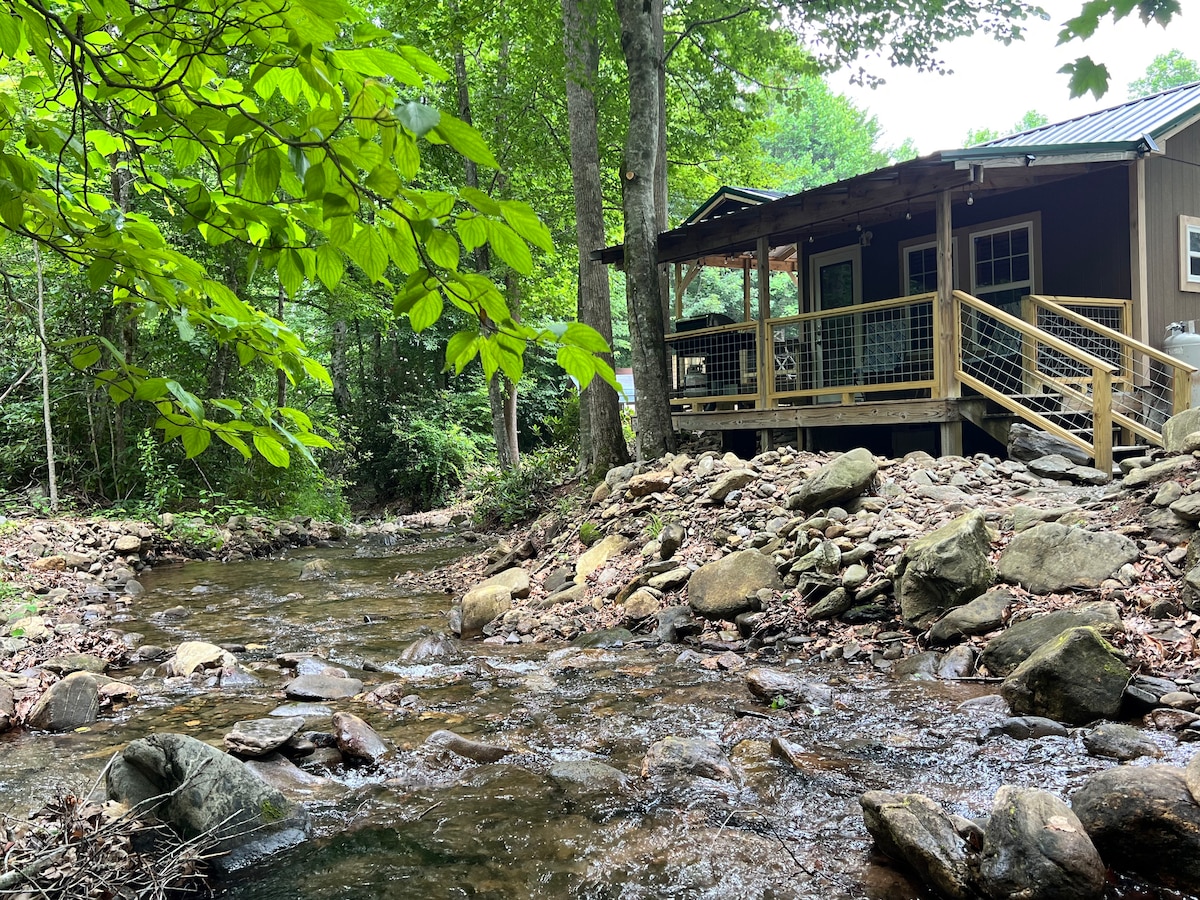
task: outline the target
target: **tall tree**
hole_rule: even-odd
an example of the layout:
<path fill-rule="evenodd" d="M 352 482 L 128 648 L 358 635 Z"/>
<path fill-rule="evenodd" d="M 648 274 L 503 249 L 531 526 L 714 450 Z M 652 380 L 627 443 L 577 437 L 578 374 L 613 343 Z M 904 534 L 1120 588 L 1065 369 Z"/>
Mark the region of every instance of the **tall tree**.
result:
<path fill-rule="evenodd" d="M 1127 90 L 1128 98 L 1134 99 L 1193 82 L 1200 81 L 1200 63 L 1185 55 L 1180 49 L 1173 49 L 1166 53 L 1158 55 L 1149 65 L 1144 76 L 1129 83 Z"/>
<path fill-rule="evenodd" d="M 607 269 L 590 261 L 590 251 L 605 245 L 605 228 L 595 87 L 599 72 L 598 5 L 594 0 L 561 0 L 564 29 L 565 80 L 578 259 L 578 284 L 577 305 L 579 321 L 594 327 L 611 347 L 612 341 L 612 321 L 610 287 Z M 581 394 L 581 441 L 580 466 L 588 480 L 596 480 L 613 467 L 629 461 L 621 422 L 617 394 L 606 382 L 596 380 Z M 611 364 L 610 353 L 603 358 Z"/>
<path fill-rule="evenodd" d="M 624 222 L 624 253 L 628 317 L 630 325 L 633 368 L 637 394 L 639 458 L 656 459 L 675 449 L 669 395 L 662 294 L 657 258 L 658 213 L 655 176 L 658 163 L 660 117 L 660 79 L 661 53 L 656 52 L 655 37 L 654 4 L 643 0 L 614 0 L 620 24 L 621 44 L 626 66 L 629 96 L 629 127 L 626 139 L 621 174 Z"/>
<path fill-rule="evenodd" d="M 1020 120 L 1008 128 L 999 130 L 988 127 L 970 129 L 964 139 L 963 147 L 969 147 L 995 140 L 1004 136 L 1038 128 L 1049 123 L 1049 117 L 1035 110 L 1028 110 Z"/>

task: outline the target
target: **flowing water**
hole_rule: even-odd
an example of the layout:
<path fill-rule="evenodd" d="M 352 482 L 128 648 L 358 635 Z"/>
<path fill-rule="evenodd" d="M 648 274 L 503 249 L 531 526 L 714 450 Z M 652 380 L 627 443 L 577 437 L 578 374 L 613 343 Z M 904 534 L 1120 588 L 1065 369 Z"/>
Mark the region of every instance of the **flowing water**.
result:
<path fill-rule="evenodd" d="M 381 771 L 338 773 L 303 789 L 317 829 L 315 839 L 220 888 L 226 900 L 371 900 L 389 898 L 849 898 L 896 900 L 927 895 L 871 852 L 857 797 L 870 788 L 924 793 L 965 817 L 985 814 L 1000 783 L 1031 784 L 1065 796 L 1089 774 L 1111 764 L 1085 755 L 1079 737 L 976 741 L 976 735 L 996 714 L 958 710 L 959 703 L 988 691 L 980 685 L 892 680 L 864 661 L 808 665 L 781 656 L 770 663 L 835 687 L 832 709 L 770 711 L 752 702 L 738 673 L 709 670 L 679 645 L 580 651 L 547 644 L 465 645 L 461 664 L 404 666 L 395 661 L 423 626 L 441 628 L 449 598 L 422 589 L 420 576 L 466 551 L 445 538 L 397 544 L 361 542 L 343 548 L 295 551 L 279 559 L 233 563 L 194 563 L 145 574 L 146 593 L 121 627 L 165 648 L 190 638 L 246 647 L 237 656 L 261 681 L 236 688 L 163 681 L 154 671 L 125 673 L 142 692 L 142 699 L 78 735 L 0 737 L 0 801 L 19 808 L 64 782 L 87 789 L 113 751 L 128 741 L 156 731 L 179 731 L 218 744 L 235 721 L 266 715 L 281 702 L 286 673 L 272 662 L 279 653 L 316 651 L 370 685 L 403 680 L 407 697 L 393 709 L 344 700 L 326 705 L 358 713 L 399 750 Z M 640 778 L 641 760 L 651 742 L 672 735 L 714 739 L 734 762 L 734 780 Z M 562 760 L 600 760 L 630 776 L 624 790 L 565 790 L 547 772 Z M 519 751 L 498 763 L 478 764 L 421 745 L 438 728 Z M 769 752 L 776 735 L 797 744 L 802 771 Z M 329 578 L 300 582 L 301 565 L 320 556 L 328 560 Z M 156 624 L 155 612 L 182 605 L 195 612 L 178 624 Z M 1163 741 L 1168 762 L 1182 763 L 1189 754 Z M 310 720 L 309 729 L 328 729 L 328 714 Z"/>

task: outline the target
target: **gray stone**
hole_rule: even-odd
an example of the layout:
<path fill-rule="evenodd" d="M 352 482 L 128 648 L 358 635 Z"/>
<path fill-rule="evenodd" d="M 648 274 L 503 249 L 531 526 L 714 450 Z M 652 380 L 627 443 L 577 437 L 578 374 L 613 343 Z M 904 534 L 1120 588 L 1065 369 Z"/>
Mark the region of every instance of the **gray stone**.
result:
<path fill-rule="evenodd" d="M 1162 428 L 1163 446 L 1170 453 L 1182 453 L 1187 452 L 1187 439 L 1190 434 L 1200 431 L 1200 409 L 1192 408 L 1183 411 L 1167 419 Z"/>
<path fill-rule="evenodd" d="M 854 605 L 854 597 L 845 588 L 839 587 L 833 590 L 811 607 L 807 612 L 808 619 L 815 621 L 836 618 L 849 610 Z"/>
<path fill-rule="evenodd" d="M 1082 449 L 1066 441 L 1035 429 L 1023 423 L 1013 423 L 1009 432 L 1008 455 L 1011 459 L 1029 461 L 1056 454 L 1064 457 L 1078 465 L 1086 465 L 1090 460 L 1090 456 Z"/>
<path fill-rule="evenodd" d="M 753 471 L 745 469 L 737 469 L 726 473 L 719 477 L 706 494 L 707 499 L 715 503 L 722 503 L 731 492 L 741 489 L 753 482 L 757 477 Z"/>
<path fill-rule="evenodd" d="M 1046 716 L 1063 722 L 1081 724 L 1100 718 L 1111 718 L 1119 712 L 1123 694 L 1131 673 L 1098 630 L 1092 627 L 1070 628 L 1041 646 L 1009 675 L 1002 685 L 1001 691 L 1015 713 Z"/>
<path fill-rule="evenodd" d="M 108 797 L 133 807 L 167 824 L 187 839 L 204 836 L 205 846 L 211 846 L 211 862 L 219 871 L 237 870 L 308 839 L 310 828 L 306 811 L 260 779 L 240 761 L 193 738 L 178 734 L 158 734 L 132 742 L 114 757 L 106 775 Z"/>
<path fill-rule="evenodd" d="M 224 742 L 229 751 L 241 756 L 256 757 L 265 756 L 286 744 L 305 724 L 304 717 L 291 717 L 287 718 L 270 716 L 265 718 L 239 721 L 235 723 L 230 732 L 225 735 Z"/>
<path fill-rule="evenodd" d="M 641 777 L 687 775 L 719 780 L 730 780 L 733 776 L 732 766 L 716 742 L 708 739 L 668 736 L 652 744 L 643 759 L 641 767 Z"/>
<path fill-rule="evenodd" d="M 300 581 L 306 581 L 315 580 L 328 577 L 330 569 L 330 564 L 326 559 L 318 558 L 304 563 L 301 570 Z"/>
<path fill-rule="evenodd" d="M 857 497 L 867 491 L 877 475 L 878 467 L 873 455 L 867 449 L 859 448 L 845 453 L 823 466 L 790 497 L 788 507 L 812 511 L 825 507 L 832 503 Z"/>
<path fill-rule="evenodd" d="M 571 641 L 571 645 L 579 648 L 590 649 L 602 649 L 623 646 L 634 639 L 634 635 L 628 630 L 624 628 L 609 628 L 581 634 L 577 636 Z"/>
<path fill-rule="evenodd" d="M 1200 493 L 1192 493 L 1183 496 L 1169 505 L 1169 509 L 1176 515 L 1187 522 L 1195 523 L 1200 522 Z"/>
<path fill-rule="evenodd" d="M 983 593 L 992 583 L 994 572 L 989 562 L 990 541 L 983 512 L 975 510 L 950 522 L 906 547 L 898 565 L 897 595 L 903 618 L 919 627 L 925 627 L 946 609 L 966 603 Z"/>
<path fill-rule="evenodd" d="M 979 866 L 983 891 L 995 900 L 1098 900 L 1104 895 L 1105 867 L 1094 845 L 1077 817 L 1063 801 L 1044 791 L 1002 785 L 994 799 L 991 815 L 985 827 Z"/>
<path fill-rule="evenodd" d="M 426 745 L 448 751 L 458 756 L 480 763 L 495 763 L 515 752 L 508 748 L 476 741 L 462 736 L 448 730 L 439 730 L 432 733 L 426 740 Z"/>
<path fill-rule="evenodd" d="M 64 676 L 79 671 L 83 671 L 98 675 L 103 674 L 107 665 L 106 661 L 98 657 L 86 654 L 69 654 L 48 659 L 42 663 L 40 667 Z"/>
<path fill-rule="evenodd" d="M 1114 868 L 1139 872 L 1168 886 L 1191 892 L 1200 891 L 1200 808 L 1188 787 L 1184 770 L 1173 766 L 1151 765 L 1147 766 L 1117 766 L 1092 775 L 1071 797 L 1072 808 L 1106 863 Z"/>
<path fill-rule="evenodd" d="M 453 663 L 461 661 L 463 657 L 456 644 L 445 634 L 438 632 L 431 632 L 423 635 L 405 648 L 398 657 L 398 662 L 404 664 Z"/>
<path fill-rule="evenodd" d="M 1078 464 L 1058 453 L 1029 460 L 1028 465 L 1029 470 L 1040 477 L 1059 479 L 1067 478 L 1069 472 Z"/>
<path fill-rule="evenodd" d="M 663 492 L 668 490 L 674 474 L 669 470 L 665 470 L 648 472 L 633 476 L 629 481 L 627 489 L 632 497 L 639 498 L 655 493 Z"/>
<path fill-rule="evenodd" d="M 175 676 L 188 676 L 194 672 L 235 665 L 237 657 L 222 648 L 208 642 L 196 641 L 185 641 L 178 646 L 174 655 L 166 664 L 168 673 Z"/>
<path fill-rule="evenodd" d="M 1123 627 L 1116 605 L 1106 600 L 1081 604 L 1074 608 L 1055 611 L 1013 624 L 1004 633 L 989 641 L 982 652 L 980 662 L 993 676 L 1006 676 L 1041 646 L 1067 629 L 1082 626 L 1093 626 L 1108 634 L 1121 631 Z"/>
<path fill-rule="evenodd" d="M 659 557 L 664 560 L 671 559 L 679 549 L 686 538 L 686 531 L 683 525 L 676 523 L 670 523 L 663 526 L 659 537 L 660 545 Z"/>
<path fill-rule="evenodd" d="M 1153 464 L 1131 470 L 1124 476 L 1122 484 L 1125 488 L 1130 489 L 1153 484 L 1193 468 L 1195 461 L 1191 455 L 1172 457 Z"/>
<path fill-rule="evenodd" d="M 993 588 L 964 605 L 950 610 L 933 624 L 929 632 L 929 638 L 932 643 L 944 645 L 954 643 L 969 635 L 985 634 L 996 629 L 1002 624 L 1005 614 L 1015 599 L 1015 595 L 1007 588 Z"/>
<path fill-rule="evenodd" d="M 620 794 L 628 788 L 629 779 L 623 773 L 611 766 L 597 760 L 565 760 L 554 763 L 549 770 L 549 777 L 571 796 L 601 795 L 610 798 Z"/>
<path fill-rule="evenodd" d="M 661 604 L 661 594 L 649 588 L 641 588 L 633 593 L 622 605 L 623 621 L 630 623 L 636 623 L 654 616 L 659 611 Z"/>
<path fill-rule="evenodd" d="M 692 575 L 692 570 L 683 566 L 672 568 L 665 572 L 655 575 L 648 579 L 647 586 L 660 591 L 671 591 L 676 590 L 686 584 Z"/>
<path fill-rule="evenodd" d="M 99 695 L 97 679 L 91 674 L 86 672 L 76 672 L 55 683 L 41 695 L 26 717 L 27 724 L 34 729 L 52 732 L 67 732 L 93 723 L 97 720 L 99 707 Z"/>
<path fill-rule="evenodd" d="M 1001 555 L 998 566 L 1000 578 L 1010 583 L 1018 584 L 1034 593 L 1044 594 L 1071 588 L 1097 588 L 1121 567 L 1139 557 L 1137 545 L 1125 535 L 1109 532 L 1097 532 L 1048 522 L 1016 535 Z"/>
<path fill-rule="evenodd" d="M 970 677 L 974 674 L 976 657 L 975 651 L 970 645 L 960 644 L 945 653 L 938 665 L 936 674 L 939 679 L 954 680 Z"/>
<path fill-rule="evenodd" d="M 791 706 L 809 704 L 814 706 L 828 708 L 832 706 L 834 692 L 826 685 L 806 681 L 799 677 L 789 673 L 763 667 L 758 667 L 747 671 L 743 677 L 749 691 L 759 700 L 770 704 L 780 698 Z"/>
<path fill-rule="evenodd" d="M 1017 716 L 1006 718 L 987 727 L 982 734 L 985 738 L 1005 736 L 1018 740 L 1028 740 L 1046 737 L 1065 737 L 1069 734 L 1067 728 L 1055 720 L 1040 716 Z"/>
<path fill-rule="evenodd" d="M 758 603 L 754 598 L 761 589 L 776 591 L 784 588 L 772 559 L 754 550 L 747 550 L 733 553 L 715 562 L 704 565 L 691 576 L 688 585 L 688 603 L 697 614 L 708 618 L 732 620 L 738 614 L 754 609 Z"/>
<path fill-rule="evenodd" d="M 523 599 L 529 596 L 531 588 L 531 582 L 528 570 L 519 566 L 514 566 L 496 574 L 477 585 L 475 589 L 487 587 L 500 586 L 508 589 L 511 599 Z"/>
<path fill-rule="evenodd" d="M 941 660 L 941 654 L 935 651 L 923 651 L 897 661 L 891 672 L 895 677 L 910 680 L 934 680 Z"/>
<path fill-rule="evenodd" d="M 511 608 L 512 596 L 508 587 L 501 585 L 489 585 L 474 588 L 465 595 L 458 607 L 460 614 L 457 631 L 464 640 L 480 635 L 485 627 L 498 617 Z"/>
<path fill-rule="evenodd" d="M 1121 723 L 1105 722 L 1086 732 L 1083 736 L 1083 743 L 1091 756 L 1127 761 L 1145 756 L 1162 757 L 1162 751 L 1150 737 L 1138 729 Z"/>
<path fill-rule="evenodd" d="M 657 615 L 656 637 L 665 643 L 678 643 L 689 634 L 698 633 L 702 628 L 689 606 L 681 605 L 666 608 L 660 611 Z"/>
<path fill-rule="evenodd" d="M 940 896 L 952 900 L 969 900 L 976 896 L 972 886 L 966 845 L 952 821 L 943 809 L 931 800 L 918 794 L 895 794 L 882 791 L 869 791 L 860 797 L 865 826 L 881 851 L 898 862 L 905 864 Z"/>
<path fill-rule="evenodd" d="M 284 684 L 284 693 L 289 699 L 302 700 L 328 700 L 348 698 L 362 692 L 363 684 L 360 680 L 326 675 L 300 675 Z"/>
<path fill-rule="evenodd" d="M 391 753 L 390 748 L 382 738 L 362 718 L 347 712 L 334 713 L 332 720 L 337 746 L 343 757 L 349 763 L 365 763 L 375 765 L 379 763 Z"/>
<path fill-rule="evenodd" d="M 609 535 L 580 555 L 576 563 L 576 580 L 581 583 L 590 575 L 613 559 L 626 551 L 631 543 L 624 537 L 620 535 Z"/>

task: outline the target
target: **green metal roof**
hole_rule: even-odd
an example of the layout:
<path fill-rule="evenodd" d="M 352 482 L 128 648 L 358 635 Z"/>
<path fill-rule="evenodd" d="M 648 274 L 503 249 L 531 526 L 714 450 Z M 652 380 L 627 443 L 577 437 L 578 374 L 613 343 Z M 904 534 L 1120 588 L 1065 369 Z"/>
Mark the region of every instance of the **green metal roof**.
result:
<path fill-rule="evenodd" d="M 681 226 L 691 225 L 706 219 L 723 215 L 783 197 L 785 193 L 779 191 L 726 185 L 722 187 L 703 203 L 687 218 L 682 222 Z"/>
<path fill-rule="evenodd" d="M 1167 90 L 1092 113 L 999 138 L 970 148 L 942 153 L 944 159 L 985 159 L 1017 153 L 1046 156 L 1079 153 L 1114 152 L 1145 152 L 1157 149 L 1154 143 L 1168 136 L 1178 128 L 1200 117 L 1200 81 Z"/>

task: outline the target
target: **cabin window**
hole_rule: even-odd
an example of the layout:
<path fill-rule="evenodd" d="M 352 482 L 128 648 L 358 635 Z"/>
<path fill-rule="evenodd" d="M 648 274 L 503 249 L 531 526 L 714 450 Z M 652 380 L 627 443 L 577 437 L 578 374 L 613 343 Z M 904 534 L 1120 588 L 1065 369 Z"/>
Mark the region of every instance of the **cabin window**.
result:
<path fill-rule="evenodd" d="M 1019 315 L 1021 298 L 1033 291 L 1031 237 L 1032 223 L 1019 224 L 971 234 L 972 268 L 972 294 L 1008 312 Z"/>
<path fill-rule="evenodd" d="M 1180 290 L 1194 292 L 1200 292 L 1200 217 L 1180 216 L 1181 263 L 1180 282 Z"/>

